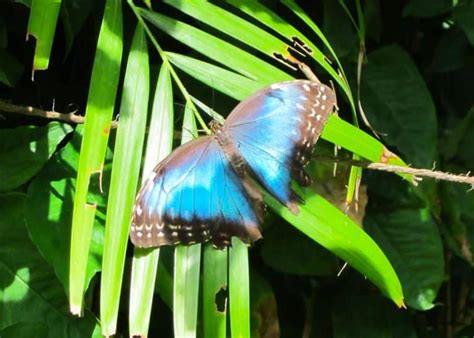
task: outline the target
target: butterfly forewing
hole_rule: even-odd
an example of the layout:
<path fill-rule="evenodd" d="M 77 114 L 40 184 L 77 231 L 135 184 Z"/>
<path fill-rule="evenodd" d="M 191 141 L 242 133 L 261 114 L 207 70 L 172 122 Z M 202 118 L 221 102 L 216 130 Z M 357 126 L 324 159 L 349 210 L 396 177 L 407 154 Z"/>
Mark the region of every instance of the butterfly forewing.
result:
<path fill-rule="evenodd" d="M 311 156 L 315 144 L 318 139 L 327 120 L 335 105 L 335 96 L 332 90 L 328 87 L 319 83 L 302 80 L 297 80 L 275 84 L 258 92 L 237 106 L 228 117 L 225 124 L 228 133 L 232 138 L 254 174 L 266 189 L 281 202 L 289 207 L 292 212 L 297 213 L 298 209 L 297 205 L 298 197 L 291 189 L 290 185 L 291 179 L 296 179 L 301 185 L 308 185 L 310 180 L 304 169 Z"/>
<path fill-rule="evenodd" d="M 190 244 L 210 240 L 219 248 L 229 244 L 231 236 L 238 236 L 247 243 L 251 243 L 259 238 L 257 209 L 248 202 L 249 198 L 245 189 L 239 178 L 234 172 L 219 146 L 213 137 L 207 136 L 191 141 L 178 148 L 158 165 L 143 186 L 138 195 L 135 204 L 132 217 L 131 236 L 132 242 L 139 247 L 153 247 L 170 244 Z"/>

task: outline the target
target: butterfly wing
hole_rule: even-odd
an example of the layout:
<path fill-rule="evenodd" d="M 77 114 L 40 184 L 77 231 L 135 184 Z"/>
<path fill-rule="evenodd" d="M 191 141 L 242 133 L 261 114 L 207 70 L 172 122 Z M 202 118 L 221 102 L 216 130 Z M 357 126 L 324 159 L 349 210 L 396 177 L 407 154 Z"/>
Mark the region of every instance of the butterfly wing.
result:
<path fill-rule="evenodd" d="M 292 190 L 290 186 L 291 178 L 303 185 L 310 184 L 310 179 L 304 171 L 304 167 L 311 157 L 312 151 L 335 104 L 335 94 L 330 88 L 322 84 L 305 80 L 297 80 L 275 84 L 259 91 L 241 103 L 231 112 L 225 124 L 228 133 L 235 143 L 256 177 L 267 190 L 294 213 L 298 213 L 298 197 Z"/>
<path fill-rule="evenodd" d="M 232 169 L 228 161 L 214 138 L 207 135 L 187 143 L 178 148 L 161 162 L 157 166 L 144 184 L 137 197 L 133 212 L 130 236 L 133 244 L 139 247 L 154 247 L 181 243 L 188 244 L 210 240 L 218 247 L 228 246 L 231 236 L 237 236 L 247 243 L 251 243 L 261 237 L 258 225 L 258 210 L 251 202 L 242 182 Z"/>

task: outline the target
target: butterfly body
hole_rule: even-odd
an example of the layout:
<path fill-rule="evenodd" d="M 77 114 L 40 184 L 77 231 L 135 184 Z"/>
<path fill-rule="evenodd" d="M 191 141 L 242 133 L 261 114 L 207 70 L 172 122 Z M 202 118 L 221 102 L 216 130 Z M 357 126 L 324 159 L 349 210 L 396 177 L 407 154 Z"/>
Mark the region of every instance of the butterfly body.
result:
<path fill-rule="evenodd" d="M 319 83 L 302 80 L 296 80 L 276 84 L 259 91 L 236 107 L 222 126 L 215 122 L 210 125 L 214 135 L 201 137 L 184 144 L 159 163 L 138 194 L 132 216 L 131 237 L 133 243 L 140 247 L 152 247 L 177 243 L 189 244 L 211 240 L 216 247 L 228 246 L 233 235 L 250 244 L 261 237 L 259 227 L 262 217 L 262 197 L 253 180 L 257 181 L 271 194 L 294 213 L 298 213 L 299 198 L 292 190 L 290 184 L 292 178 L 302 185 L 309 185 L 310 179 L 303 169 L 310 158 L 314 146 L 335 103 L 335 96 L 331 89 Z"/>

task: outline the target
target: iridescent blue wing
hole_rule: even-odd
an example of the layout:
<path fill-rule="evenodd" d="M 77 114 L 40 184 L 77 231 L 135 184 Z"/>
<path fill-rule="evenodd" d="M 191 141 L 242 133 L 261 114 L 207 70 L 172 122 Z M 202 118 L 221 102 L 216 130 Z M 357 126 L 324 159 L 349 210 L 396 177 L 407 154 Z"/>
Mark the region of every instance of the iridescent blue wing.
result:
<path fill-rule="evenodd" d="M 240 152 L 261 184 L 277 199 L 284 204 L 296 215 L 299 211 L 297 204 L 299 199 L 290 186 L 291 178 L 303 185 L 309 185 L 310 179 L 303 169 L 311 157 L 312 151 L 335 104 L 335 93 L 328 87 L 319 83 L 303 80 L 297 80 L 275 84 L 259 91 L 238 105 L 231 113 L 225 123 L 225 128 L 237 146 Z"/>
<path fill-rule="evenodd" d="M 218 247 L 223 247 L 229 244 L 231 236 L 237 236 L 249 244 L 261 237 L 258 225 L 259 221 L 259 210 L 251 201 L 244 184 L 232 169 L 225 155 L 213 137 L 205 136 L 187 143 L 178 148 L 158 164 L 139 192 L 134 206 L 130 236 L 133 244 L 139 247 L 154 247 L 181 243 L 189 244 L 211 240 Z"/>

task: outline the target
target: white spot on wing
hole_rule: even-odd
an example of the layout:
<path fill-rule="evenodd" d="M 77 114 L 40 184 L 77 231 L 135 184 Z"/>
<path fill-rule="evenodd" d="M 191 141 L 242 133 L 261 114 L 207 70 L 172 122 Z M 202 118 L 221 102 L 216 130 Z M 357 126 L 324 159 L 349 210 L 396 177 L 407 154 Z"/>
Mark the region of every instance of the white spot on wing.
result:
<path fill-rule="evenodd" d="M 303 87 L 305 91 L 310 91 L 310 86 L 306 84 L 304 84 Z"/>

